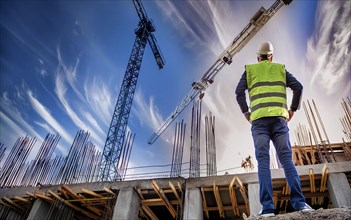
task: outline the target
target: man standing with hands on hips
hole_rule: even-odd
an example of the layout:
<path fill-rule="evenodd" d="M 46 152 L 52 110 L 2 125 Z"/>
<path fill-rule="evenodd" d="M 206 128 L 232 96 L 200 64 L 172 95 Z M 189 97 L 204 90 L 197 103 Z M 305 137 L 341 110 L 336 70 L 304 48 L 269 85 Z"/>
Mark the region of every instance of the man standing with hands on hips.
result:
<path fill-rule="evenodd" d="M 300 180 L 292 159 L 292 152 L 289 137 L 289 129 L 287 124 L 299 108 L 303 87 L 299 81 L 290 73 L 286 70 L 284 64 L 272 63 L 273 57 L 273 47 L 271 43 L 267 41 L 262 43 L 258 50 L 257 55 L 258 64 L 245 65 L 245 70 L 236 88 L 236 98 L 242 112 L 245 117 L 252 125 L 251 130 L 255 148 L 255 154 L 258 164 L 259 195 L 262 208 L 259 215 L 265 217 L 274 216 L 275 209 L 272 195 L 273 191 L 270 167 L 270 157 L 269 152 L 270 144 L 270 140 L 272 140 L 280 162 L 283 168 L 290 190 L 290 198 L 293 208 L 297 211 L 309 211 L 313 210 L 306 202 L 302 192 Z M 286 86 L 293 90 L 292 102 L 288 111 L 286 93 Z M 245 90 L 248 90 L 250 105 L 250 111 L 246 101 Z"/>

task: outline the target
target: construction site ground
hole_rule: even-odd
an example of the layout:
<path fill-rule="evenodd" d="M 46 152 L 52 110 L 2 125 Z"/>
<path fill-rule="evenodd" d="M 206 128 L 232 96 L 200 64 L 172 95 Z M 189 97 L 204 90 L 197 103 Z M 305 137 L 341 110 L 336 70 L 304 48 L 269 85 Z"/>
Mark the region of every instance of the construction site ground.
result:
<path fill-rule="evenodd" d="M 328 219 L 339 220 L 344 220 L 351 219 L 351 207 L 347 207 L 343 208 L 322 209 L 306 212 L 295 212 L 284 214 L 280 214 L 273 217 L 266 218 L 262 217 L 256 216 L 249 217 L 247 218 L 243 216 L 243 219 L 252 220 L 266 219 L 273 220 L 313 220 L 324 220 Z"/>

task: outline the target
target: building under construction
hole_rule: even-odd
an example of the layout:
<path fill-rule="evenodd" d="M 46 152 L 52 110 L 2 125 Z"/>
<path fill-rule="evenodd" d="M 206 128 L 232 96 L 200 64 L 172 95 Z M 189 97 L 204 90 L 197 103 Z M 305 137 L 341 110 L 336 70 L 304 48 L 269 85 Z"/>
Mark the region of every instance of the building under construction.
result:
<path fill-rule="evenodd" d="M 172 159 L 170 169 L 164 172 L 153 172 L 139 176 L 127 176 L 128 164 L 135 135 L 126 131 L 127 125 L 145 45 L 149 43 L 159 68 L 163 67 L 164 63 L 153 33 L 155 29 L 139 0 L 133 0 L 140 20 L 138 27 L 135 32 L 136 37 L 106 140 L 103 152 L 99 152 L 95 146 L 89 139 L 89 131 L 78 131 L 67 156 L 57 156 L 53 158 L 53 153 L 60 139 L 60 134 L 48 134 L 42 144 L 34 160 L 27 162 L 28 156 L 37 140 L 27 136 L 18 139 L 4 161 L 6 149 L 4 145 L 0 143 L 0 187 L 0 219 L 41 219 L 66 220 L 136 219 L 241 219 L 245 216 L 256 215 L 261 207 L 259 200 L 259 186 L 257 174 L 253 169 L 250 156 L 241 165 L 247 173 L 217 175 L 215 117 L 211 112 L 203 117 L 202 106 L 202 98 L 207 87 L 213 83 L 215 77 L 224 66 L 230 64 L 234 55 L 239 52 L 282 6 L 289 4 L 292 0 L 278 0 L 267 10 L 261 7 L 243 30 L 225 50 L 199 81 L 193 83 L 191 90 L 161 128 L 148 141 L 152 144 L 189 103 L 193 103 L 190 130 L 183 120 L 175 125 Z M 300 177 L 302 189 L 308 203 L 315 209 L 351 206 L 351 103 L 349 98 L 341 103 L 345 114 L 340 120 L 345 138 L 338 143 L 330 143 L 327 133 L 314 100 L 302 104 L 309 125 L 299 125 L 295 130 L 296 142 L 293 148 L 293 159 Z M 277 166 L 272 166 L 273 195 L 277 213 L 293 212 L 289 199 L 290 192 L 283 171 L 276 160 Z M 190 162 L 183 162 L 186 130 L 190 131 Z M 201 172 L 200 151 L 206 151 L 205 173 Z M 205 145 L 200 144 L 202 119 L 205 121 Z M 183 164 L 189 164 L 188 170 L 184 172 Z"/>
<path fill-rule="evenodd" d="M 204 116 L 206 144 L 202 149 L 206 151 L 206 175 L 200 175 L 199 142 L 199 129 L 201 117 L 201 102 L 193 104 L 193 111 L 191 135 L 194 140 L 191 141 L 190 164 L 188 173 L 182 172 L 182 162 L 186 125 L 183 121 L 176 124 L 175 129 L 172 164 L 167 178 L 157 178 L 157 172 L 150 173 L 155 176 L 144 177 L 136 176 L 124 181 L 97 181 L 98 160 L 101 155 L 88 140 L 89 133 L 82 131 L 78 132 L 67 157 L 57 157 L 51 160 L 51 155 L 59 140 L 59 135 L 48 135 L 41 147 L 35 160 L 25 164 L 26 156 L 36 140 L 28 137 L 19 138 L 1 170 L 0 209 L 0 219 L 139 219 L 240 219 L 244 215 L 257 214 L 261 207 L 258 196 L 259 188 L 257 173 L 248 171 L 248 173 L 216 175 L 215 117 L 211 114 Z M 321 120 L 313 100 L 303 104 L 307 118 L 311 119 L 308 127 L 300 125 L 296 128 L 295 133 L 298 142 L 293 148 L 293 159 L 301 180 L 302 189 L 308 203 L 315 209 L 351 206 L 351 201 L 351 132 L 350 128 L 351 114 L 351 101 L 341 103 L 346 114 L 341 118 L 345 139 L 339 143 L 330 143 Z M 272 169 L 273 191 L 275 205 L 279 213 L 293 212 L 289 199 L 289 189 L 282 169 Z M 126 162 L 123 162 L 120 167 L 125 177 Z M 126 161 L 128 157 L 128 146 L 121 161 Z M 250 165 L 250 157 L 245 160 L 245 167 Z M 5 152 L 2 145 L 1 152 Z"/>

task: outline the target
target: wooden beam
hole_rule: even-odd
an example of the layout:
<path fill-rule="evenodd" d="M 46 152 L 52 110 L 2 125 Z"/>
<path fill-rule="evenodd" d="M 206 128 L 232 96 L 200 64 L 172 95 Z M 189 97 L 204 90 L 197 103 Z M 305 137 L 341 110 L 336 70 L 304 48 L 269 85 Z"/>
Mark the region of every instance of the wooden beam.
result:
<path fill-rule="evenodd" d="M 104 191 L 111 194 L 111 195 L 116 196 L 118 195 L 110 189 L 106 187 L 104 187 Z"/>
<path fill-rule="evenodd" d="M 143 211 L 144 211 L 147 216 L 151 218 L 151 220 L 158 220 L 158 217 L 154 214 L 150 208 L 146 206 L 143 206 L 141 207 Z"/>
<path fill-rule="evenodd" d="M 23 211 L 23 213 L 25 209 L 17 204 L 13 201 L 10 199 L 6 197 L 3 197 L 2 200 L 3 200 L 7 203 L 19 210 Z"/>
<path fill-rule="evenodd" d="M 45 195 L 43 192 L 38 191 L 36 192 L 35 192 L 34 196 L 37 198 L 41 199 L 45 201 L 46 201 L 51 204 L 55 203 L 55 200 L 54 199 L 50 197 Z"/>
<path fill-rule="evenodd" d="M 327 179 L 329 171 L 329 169 L 325 164 L 322 170 L 322 175 L 320 188 L 320 192 L 325 192 L 325 191 L 327 188 Z M 322 196 L 318 198 L 318 204 L 321 205 L 323 204 L 324 196 L 323 198 Z"/>
<path fill-rule="evenodd" d="M 158 220 L 158 219 L 155 214 L 154 214 L 150 208 L 151 207 L 146 206 L 141 204 L 141 202 L 145 200 L 143 195 L 141 189 L 138 189 L 137 191 L 141 199 L 140 204 L 142 213 L 143 212 L 145 212 L 145 215 L 149 216 L 152 220 Z M 161 205 L 163 205 L 163 203 L 161 199 L 160 199 L 162 203 Z"/>
<path fill-rule="evenodd" d="M 172 205 L 170 203 L 168 199 L 165 195 L 162 189 L 160 189 L 156 182 L 153 180 L 151 184 L 156 193 L 157 193 L 162 200 L 164 204 L 174 219 L 176 217 L 177 213 L 174 209 Z"/>
<path fill-rule="evenodd" d="M 61 189 L 61 191 L 66 191 L 68 195 L 69 195 L 75 199 L 74 201 L 81 203 L 81 205 L 85 207 L 91 211 L 99 216 L 102 216 L 104 212 L 101 210 L 95 207 L 93 207 L 93 205 L 90 200 L 86 200 L 87 198 L 82 195 L 81 195 L 77 193 L 71 188 L 67 185 L 66 186 L 65 184 L 60 187 Z M 70 200 L 65 199 L 65 201 L 71 204 L 72 204 Z"/>
<path fill-rule="evenodd" d="M 309 169 L 310 185 L 310 189 L 311 193 L 317 192 L 316 191 L 315 184 L 314 173 L 312 168 Z M 314 205 L 316 204 L 316 197 L 312 197 L 314 198 L 311 198 L 311 204 Z"/>
<path fill-rule="evenodd" d="M 163 199 L 157 198 L 153 198 L 155 199 L 144 199 L 140 201 L 140 204 L 144 206 L 163 206 L 164 204 L 162 200 Z M 178 201 L 176 200 L 172 200 L 169 202 L 173 205 L 177 205 L 178 203 Z"/>
<path fill-rule="evenodd" d="M 234 187 L 235 186 L 235 182 L 237 178 L 237 176 L 234 176 L 234 177 L 231 182 L 229 186 L 229 192 L 232 206 L 234 214 L 234 215 L 239 216 L 240 216 L 240 212 L 239 210 L 237 201 Z"/>
<path fill-rule="evenodd" d="M 219 209 L 220 218 L 225 218 L 224 210 L 223 209 L 223 205 L 221 199 L 221 197 L 219 193 L 218 186 L 217 187 L 215 181 L 213 184 L 213 188 L 214 194 L 218 209 Z"/>
<path fill-rule="evenodd" d="M 19 201 L 27 203 L 31 203 L 31 200 L 30 200 L 26 198 L 15 196 L 15 198 L 14 199 Z"/>
<path fill-rule="evenodd" d="M 102 195 L 87 189 L 83 188 L 81 189 L 82 193 L 83 193 L 87 194 L 91 196 L 101 198 L 105 196 Z"/>
<path fill-rule="evenodd" d="M 206 215 L 207 219 L 209 219 L 209 213 L 207 205 L 206 200 L 204 189 L 205 188 L 201 187 L 202 198 L 203 204 L 203 209 Z"/>
<path fill-rule="evenodd" d="M 249 202 L 247 192 L 243 184 L 240 179 L 236 176 L 232 179 L 232 180 L 229 186 L 229 190 L 232 203 L 232 205 L 234 213 L 235 214 L 238 216 L 240 216 L 240 211 L 238 207 L 237 200 L 235 192 L 235 186 L 237 186 L 245 203 L 246 213 L 249 217 L 250 213 Z"/>
<path fill-rule="evenodd" d="M 55 198 L 59 200 L 65 204 L 78 212 L 83 214 L 84 215 L 93 219 L 97 219 L 95 220 L 101 219 L 101 216 L 95 215 L 95 214 L 85 210 L 75 205 L 74 205 L 62 198 L 58 195 L 50 190 L 48 190 L 48 193 L 55 197 Z"/>
<path fill-rule="evenodd" d="M 178 202 L 179 207 L 182 209 L 182 201 L 174 185 L 169 181 L 169 185 L 172 191 L 176 197 Z"/>

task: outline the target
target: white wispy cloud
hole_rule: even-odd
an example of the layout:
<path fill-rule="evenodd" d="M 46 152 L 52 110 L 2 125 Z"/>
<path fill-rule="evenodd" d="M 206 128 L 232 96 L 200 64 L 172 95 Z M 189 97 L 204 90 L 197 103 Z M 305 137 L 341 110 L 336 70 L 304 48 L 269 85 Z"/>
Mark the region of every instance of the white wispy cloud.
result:
<path fill-rule="evenodd" d="M 91 82 L 88 78 L 84 84 L 84 92 L 87 103 L 94 112 L 95 116 L 99 118 L 103 123 L 105 126 L 109 126 L 111 121 L 112 113 L 113 109 L 112 96 L 109 89 L 107 85 L 101 81 L 98 80 L 94 77 Z"/>
<path fill-rule="evenodd" d="M 0 110 L 0 118 L 2 123 L 6 123 L 14 132 L 7 132 L 7 134 L 11 135 L 12 133 L 12 137 L 16 137 L 14 140 L 18 137 L 23 136 L 27 133 L 12 120 L 6 115 L 2 112 Z M 3 126 L 2 124 L 1 126 Z M 9 138 L 8 136 L 7 138 Z"/>
<path fill-rule="evenodd" d="M 30 102 L 33 108 L 37 113 L 40 117 L 41 117 L 53 128 L 60 134 L 67 143 L 72 143 L 73 139 L 73 137 L 68 133 L 66 131 L 61 125 L 61 124 L 57 122 L 55 118 L 52 116 L 50 111 L 41 103 L 35 98 L 31 90 L 28 90 L 27 93 Z"/>
<path fill-rule="evenodd" d="M 98 123 L 92 115 L 88 112 L 85 111 L 82 113 L 89 123 L 93 126 L 94 130 L 98 132 L 102 135 L 104 135 L 102 136 L 106 135 L 104 131 L 101 128 Z"/>
<path fill-rule="evenodd" d="M 163 121 L 164 121 L 157 108 L 154 104 L 154 98 L 150 97 L 148 101 L 144 98 L 140 90 L 139 89 L 135 92 L 134 99 L 134 103 L 133 108 L 135 109 L 134 113 L 141 123 L 141 124 L 145 124 L 150 127 L 154 130 L 157 130 L 162 125 Z"/>
<path fill-rule="evenodd" d="M 1 104 L 4 111 L 12 118 L 17 122 L 17 124 L 21 126 L 21 129 L 19 129 L 18 130 L 19 126 L 12 126 L 16 123 L 12 121 L 11 125 L 9 124 L 14 130 L 17 134 L 21 134 L 21 136 L 23 136 L 27 134 L 37 138 L 39 141 L 43 141 L 43 139 L 34 129 L 24 117 L 23 113 L 16 107 L 16 103 L 9 99 L 6 92 L 5 92 L 1 98 Z M 21 99 L 19 100 L 24 100 L 24 98 L 21 92 L 17 89 L 16 94 L 17 98 Z"/>
<path fill-rule="evenodd" d="M 71 119 L 78 128 L 88 130 L 91 132 L 91 137 L 95 139 L 96 142 L 97 140 L 97 144 L 102 144 L 103 140 L 96 134 L 95 129 L 93 129 L 81 120 L 79 117 L 72 108 L 68 102 L 68 101 L 65 96 L 67 89 L 64 84 L 64 80 L 62 74 L 58 73 L 56 76 L 55 83 L 55 92 L 63 107 L 66 113 Z"/>
<path fill-rule="evenodd" d="M 67 66 L 63 61 L 59 47 L 57 47 L 57 58 L 59 63 L 57 68 L 56 73 L 60 74 L 61 73 L 65 75 L 67 81 L 77 96 L 83 101 L 84 99 L 84 97 L 77 86 L 76 82 L 77 80 L 77 68 L 79 64 L 80 61 L 79 56 L 76 60 L 75 66 L 74 67 L 70 66 Z"/>
<path fill-rule="evenodd" d="M 351 25 L 351 6 L 350 1 L 320 1 L 317 9 L 315 22 L 316 24 L 314 32 L 310 39 L 308 41 L 308 51 L 307 58 L 311 67 L 312 76 L 311 85 L 316 84 L 326 91 L 327 95 L 337 95 L 341 97 L 349 95 L 351 90 Z M 344 88 L 342 92 L 344 94 L 340 94 L 340 88 Z"/>

